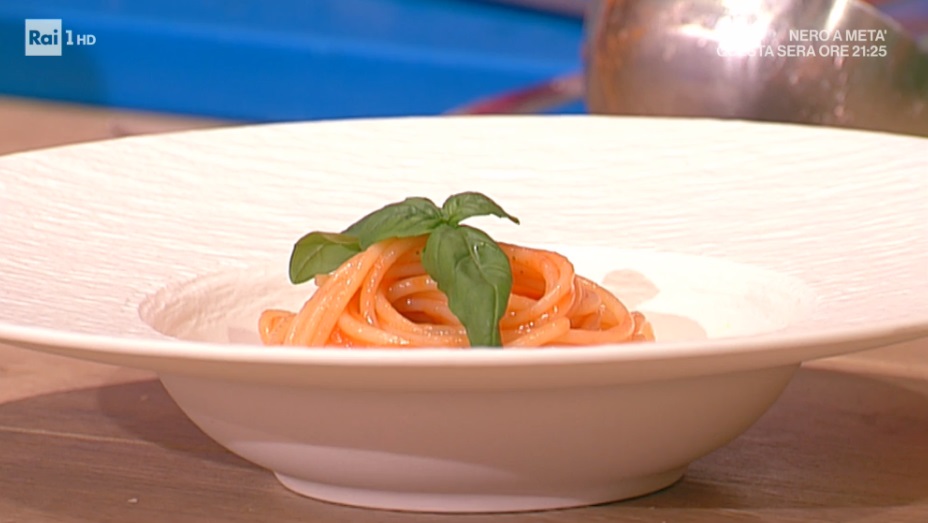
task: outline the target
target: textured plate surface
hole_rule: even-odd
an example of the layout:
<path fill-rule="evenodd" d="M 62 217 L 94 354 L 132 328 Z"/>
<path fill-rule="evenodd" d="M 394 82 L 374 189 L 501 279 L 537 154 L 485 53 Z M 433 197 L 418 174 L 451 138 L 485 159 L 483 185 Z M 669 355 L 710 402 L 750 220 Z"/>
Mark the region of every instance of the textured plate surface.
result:
<path fill-rule="evenodd" d="M 0 159 L 0 341 L 115 363 L 172 371 L 225 375 L 238 363 L 266 365 L 267 372 L 285 372 L 284 365 L 440 365 L 448 361 L 477 365 L 649 360 L 704 356 L 735 358 L 753 352 L 756 366 L 818 357 L 928 336 L 928 140 L 855 131 L 730 121 L 566 116 L 546 117 L 418 118 L 274 125 L 125 139 L 14 155 Z M 499 353 L 295 351 L 243 346 L 208 346 L 167 339 L 139 319 L 138 304 L 166 284 L 222 269 L 285 259 L 294 239 L 310 229 L 337 230 L 372 208 L 414 194 L 440 199 L 463 189 L 489 193 L 523 221 L 519 228 L 491 221 L 477 222 L 500 240 L 531 244 L 584 245 L 699 255 L 753 265 L 802 280 L 815 294 L 811 316 L 785 331 L 748 339 L 673 343 L 660 346 Z"/>

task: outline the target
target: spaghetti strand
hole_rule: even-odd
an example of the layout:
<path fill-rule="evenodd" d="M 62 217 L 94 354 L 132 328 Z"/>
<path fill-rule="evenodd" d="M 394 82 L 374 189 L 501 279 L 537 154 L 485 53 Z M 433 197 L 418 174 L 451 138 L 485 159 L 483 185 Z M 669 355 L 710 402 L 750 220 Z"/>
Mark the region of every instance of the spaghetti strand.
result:
<path fill-rule="evenodd" d="M 380 347 L 417 348 L 439 347 L 464 348 L 469 346 L 466 331 L 448 307 L 447 300 L 419 263 L 419 254 L 425 245 L 426 236 L 381 241 L 354 256 L 330 274 L 315 278 L 318 288 L 297 313 L 268 309 L 259 317 L 258 328 L 262 341 L 268 345 L 364 348 Z M 510 260 L 513 276 L 512 293 L 500 326 L 504 347 L 578 346 L 654 340 L 653 329 L 642 313 L 629 311 L 618 298 L 592 281 L 575 274 L 573 266 L 564 256 L 553 252 L 501 243 L 500 247 Z"/>

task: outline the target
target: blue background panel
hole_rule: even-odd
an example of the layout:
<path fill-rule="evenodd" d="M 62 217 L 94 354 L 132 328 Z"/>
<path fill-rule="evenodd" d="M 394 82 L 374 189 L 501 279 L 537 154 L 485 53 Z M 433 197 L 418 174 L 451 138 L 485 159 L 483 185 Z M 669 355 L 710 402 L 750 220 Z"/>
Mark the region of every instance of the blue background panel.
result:
<path fill-rule="evenodd" d="M 0 0 L 0 93 L 111 106 L 255 121 L 272 121 L 438 113 L 473 100 L 579 69 L 582 26 L 579 20 L 463 0 L 41 0 L 27 4 L 11 0 Z M 95 46 L 64 46 L 61 57 L 25 57 L 24 49 L 26 18 L 62 18 L 63 29 L 96 36 Z M 564 112 L 580 112 L 581 106 L 565 108 Z"/>

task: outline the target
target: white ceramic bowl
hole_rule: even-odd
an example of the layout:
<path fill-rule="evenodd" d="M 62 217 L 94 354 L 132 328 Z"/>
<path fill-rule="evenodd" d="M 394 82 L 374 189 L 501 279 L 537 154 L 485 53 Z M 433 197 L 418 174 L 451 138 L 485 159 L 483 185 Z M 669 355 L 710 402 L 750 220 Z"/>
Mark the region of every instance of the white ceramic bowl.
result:
<path fill-rule="evenodd" d="M 273 470 L 284 485 L 302 494 L 341 503 L 384 508 L 441 511 L 513 511 L 593 504 L 639 495 L 667 486 L 680 478 L 689 462 L 725 444 L 755 421 L 780 393 L 798 366 L 798 360 L 787 360 L 772 367 L 706 375 L 679 366 L 675 373 L 656 369 L 629 373 L 601 358 L 571 364 L 560 358 L 525 365 L 493 358 L 497 354 L 456 355 L 438 352 L 430 360 L 407 361 L 398 369 L 369 369 L 301 384 L 253 384 L 162 374 L 163 384 L 183 409 L 206 433 L 237 454 Z M 776 332 L 800 321 L 812 310 L 813 294 L 801 282 L 752 267 L 700 257 L 599 248 L 549 246 L 569 256 L 584 275 L 605 283 L 629 303 L 648 301 L 647 315 L 664 341 L 695 340 Z M 223 271 L 164 288 L 141 303 L 141 317 L 161 333 L 183 339 L 219 343 L 259 343 L 254 320 L 267 307 L 299 308 L 310 289 L 288 285 L 282 272 L 287 260 L 267 266 Z M 660 347 L 648 345 L 631 350 L 659 353 Z M 627 347 L 607 347 L 610 352 L 625 352 Z M 372 361 L 394 359 L 390 353 Z"/>
<path fill-rule="evenodd" d="M 275 473 L 286 487 L 310 497 L 354 505 L 404 510 L 467 512 L 535 510 L 607 502 L 650 492 L 676 482 L 690 463 L 740 435 L 774 402 L 802 361 L 928 336 L 928 210 L 925 206 L 925 140 L 860 132 L 741 122 L 583 117 L 506 117 L 378 120 L 266 126 L 127 139 L 0 158 L 0 300 L 0 342 L 76 357 L 155 370 L 184 412 L 220 444 Z M 659 343 L 534 350 L 348 350 L 257 347 L 254 322 L 262 307 L 297 307 L 312 289 L 286 284 L 286 259 L 293 241 L 309 229 L 339 230 L 364 212 L 412 194 L 441 198 L 462 189 L 486 192 L 523 221 L 518 227 L 489 220 L 479 224 L 500 240 L 557 248 L 572 258 L 579 272 L 603 283 L 655 321 Z"/>

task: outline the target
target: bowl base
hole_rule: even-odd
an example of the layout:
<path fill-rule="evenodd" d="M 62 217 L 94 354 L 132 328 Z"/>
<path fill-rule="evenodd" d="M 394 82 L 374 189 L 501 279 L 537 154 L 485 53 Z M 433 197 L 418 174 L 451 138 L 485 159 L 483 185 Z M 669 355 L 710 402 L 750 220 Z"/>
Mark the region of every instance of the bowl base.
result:
<path fill-rule="evenodd" d="M 565 496 L 545 495 L 519 495 L 468 493 L 432 493 L 377 490 L 334 485 L 309 481 L 278 473 L 274 475 L 284 487 L 298 494 L 319 500 L 344 505 L 385 510 L 442 513 L 491 513 L 551 510 L 594 505 L 618 501 L 648 494 L 672 485 L 682 478 L 686 466 L 655 474 L 628 479 Z"/>

